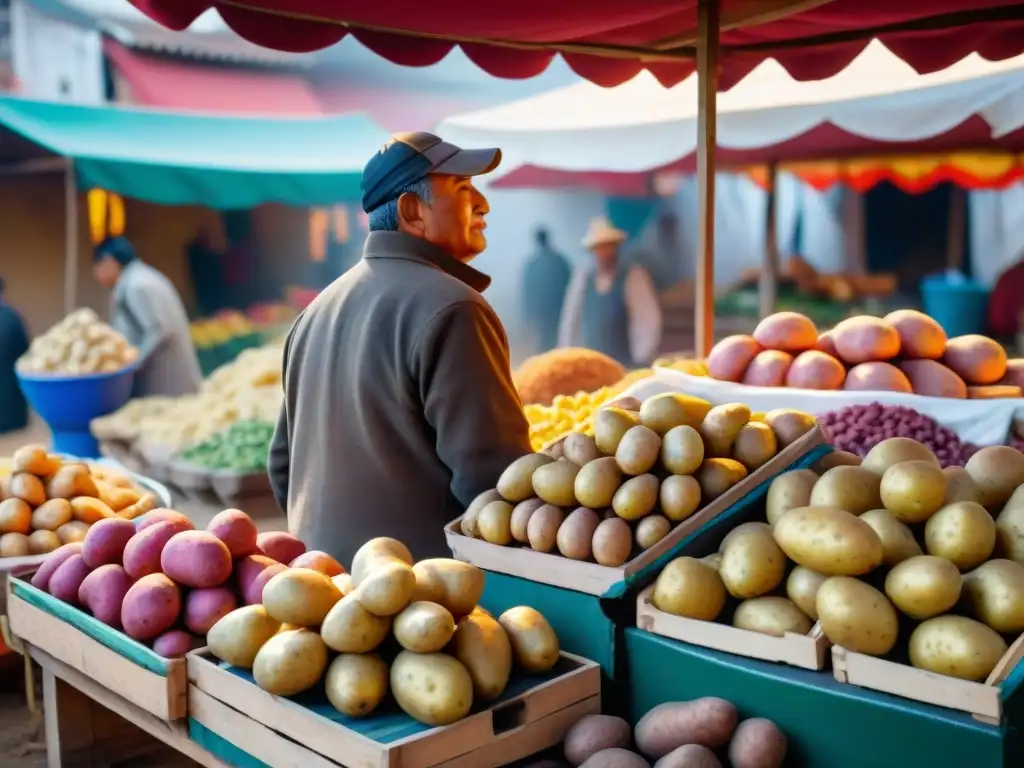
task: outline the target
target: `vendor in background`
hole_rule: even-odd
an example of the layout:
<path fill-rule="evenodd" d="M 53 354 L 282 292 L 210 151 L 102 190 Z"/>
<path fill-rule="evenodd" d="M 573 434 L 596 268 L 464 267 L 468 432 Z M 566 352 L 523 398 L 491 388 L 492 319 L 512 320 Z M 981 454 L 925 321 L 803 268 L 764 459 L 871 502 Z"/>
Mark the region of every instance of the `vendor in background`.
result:
<path fill-rule="evenodd" d="M 993 336 L 1000 338 L 1012 338 L 1024 328 L 1021 318 L 1024 313 L 1024 260 L 1018 260 L 1015 264 L 1001 273 L 996 280 L 988 304 L 988 332 Z"/>
<path fill-rule="evenodd" d="M 581 244 L 594 255 L 594 265 L 577 270 L 570 285 L 562 312 L 559 334 L 559 346 L 579 346 L 601 352 L 618 361 L 628 368 L 647 365 L 655 358 L 661 341 L 662 329 L 662 314 L 656 289 L 648 272 L 641 266 L 624 264 L 619 252 L 627 237 L 625 232 L 616 228 L 605 218 L 593 220 Z"/>
<path fill-rule="evenodd" d="M 16 362 L 29 349 L 29 339 L 24 323 L 20 315 L 6 300 L 4 279 L 0 277 L 0 434 L 25 429 L 28 424 L 28 407 L 19 385 L 15 371 Z"/>
<path fill-rule="evenodd" d="M 149 396 L 158 395 L 175 397 L 198 392 L 201 382 L 201 372 L 190 332 L 188 316 L 176 289 L 165 275 L 138 259 L 130 242 L 124 236 L 105 239 L 94 250 L 94 277 L 101 285 L 112 290 L 110 322 L 140 353 L 140 366 L 135 378 L 133 396 Z"/>
<path fill-rule="evenodd" d="M 428 133 L 397 133 L 366 165 L 362 177 L 362 207 L 369 215 L 370 230 L 360 262 L 325 289 L 296 321 L 285 344 L 283 371 L 285 401 L 270 450 L 268 469 L 275 498 L 287 513 L 291 532 L 346 564 L 367 539 L 386 535 L 404 541 L 416 558 L 450 556 L 443 526 L 461 514 L 478 494 L 493 489 L 502 471 L 515 459 L 530 452 L 528 423 L 512 380 L 508 342 L 501 322 L 482 294 L 491 280 L 467 264 L 485 249 L 487 201 L 471 180 L 496 168 L 502 156 L 499 149 L 462 150 Z"/>
<path fill-rule="evenodd" d="M 571 268 L 567 258 L 551 246 L 548 229 L 541 227 L 535 231 L 535 250 L 526 264 L 521 292 L 523 322 L 528 334 L 529 354 L 533 355 L 554 349 L 558 343 L 558 331 L 560 315 L 571 276 Z"/>

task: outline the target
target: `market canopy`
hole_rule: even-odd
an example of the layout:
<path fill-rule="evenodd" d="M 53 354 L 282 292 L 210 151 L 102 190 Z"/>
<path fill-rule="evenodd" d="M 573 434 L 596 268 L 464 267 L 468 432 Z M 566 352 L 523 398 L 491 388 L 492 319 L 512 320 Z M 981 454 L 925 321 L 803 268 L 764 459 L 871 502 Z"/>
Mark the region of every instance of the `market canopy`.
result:
<path fill-rule="evenodd" d="M 646 68 L 664 85 L 676 85 L 693 72 L 698 25 L 697 0 L 573 0 L 541 4 L 533 0 L 505 0 L 485 6 L 466 0 L 368 2 L 359 0 L 134 0 L 129 2 L 169 29 L 184 30 L 208 9 L 216 9 L 229 27 L 243 38 L 267 48 L 299 52 L 329 47 L 349 34 L 380 55 L 401 65 L 424 66 L 438 62 L 457 44 L 475 63 L 496 77 L 528 78 L 542 72 L 558 52 L 579 75 L 604 86 L 619 85 Z M 868 39 L 878 38 L 920 72 L 940 71 L 975 51 L 994 61 L 1024 53 L 1024 5 L 1012 0 L 720 0 L 720 86 L 728 87 L 766 58 L 774 57 L 799 80 L 836 75 L 861 51 Z"/>
<path fill-rule="evenodd" d="M 73 161 L 79 187 L 100 188 L 125 196 L 167 205 L 197 204 L 219 209 L 243 209 L 270 202 L 299 206 L 326 205 L 359 197 L 359 182 L 365 161 L 389 138 L 387 133 L 364 115 L 358 114 L 309 119 L 246 119 L 108 107 L 85 106 L 2 97 L 0 103 L 0 154 L 5 162 L 25 158 L 25 143 Z"/>

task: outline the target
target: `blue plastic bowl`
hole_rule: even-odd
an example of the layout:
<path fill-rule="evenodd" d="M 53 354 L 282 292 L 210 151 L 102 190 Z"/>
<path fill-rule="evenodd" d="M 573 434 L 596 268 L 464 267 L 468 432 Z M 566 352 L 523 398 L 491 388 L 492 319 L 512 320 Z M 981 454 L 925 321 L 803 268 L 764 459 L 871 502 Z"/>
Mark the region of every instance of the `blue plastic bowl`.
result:
<path fill-rule="evenodd" d="M 100 454 L 98 443 L 89 430 L 91 420 L 119 409 L 130 399 L 137 364 L 116 372 L 73 376 L 17 373 L 19 384 L 26 399 L 31 406 L 48 425 L 52 434 L 54 451 L 84 458 L 98 458 Z"/>
<path fill-rule="evenodd" d="M 985 334 L 987 330 L 987 313 L 990 291 L 975 281 L 951 282 L 943 278 L 934 276 L 923 280 L 921 286 L 922 302 L 924 311 L 939 323 L 950 338 L 972 334 Z"/>

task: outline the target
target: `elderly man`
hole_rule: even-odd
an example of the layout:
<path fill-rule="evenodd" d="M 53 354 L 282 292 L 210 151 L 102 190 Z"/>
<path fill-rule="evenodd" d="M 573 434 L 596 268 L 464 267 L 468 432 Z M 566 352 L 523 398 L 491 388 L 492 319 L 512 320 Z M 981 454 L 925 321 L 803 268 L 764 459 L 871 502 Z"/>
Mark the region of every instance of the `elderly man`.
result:
<path fill-rule="evenodd" d="M 196 393 L 200 387 L 202 376 L 190 332 L 188 316 L 175 287 L 165 275 L 138 259 L 130 242 L 124 236 L 105 239 L 95 248 L 93 272 L 98 283 L 112 290 L 111 323 L 139 352 L 140 366 L 135 378 L 134 396 L 179 396 Z"/>
<path fill-rule="evenodd" d="M 397 134 L 366 164 L 362 179 L 362 207 L 369 215 L 369 233 L 361 262 L 328 286 L 296 321 L 285 345 L 283 372 L 285 401 L 272 443 L 268 469 L 276 499 L 287 512 L 292 533 L 346 563 L 365 540 L 384 535 L 402 540 L 417 558 L 448 555 L 442 526 L 459 515 L 478 494 L 492 488 L 508 463 L 530 451 L 527 421 L 512 381 L 506 335 L 498 317 L 481 294 L 491 280 L 467 264 L 485 249 L 487 201 L 471 180 L 496 168 L 501 156 L 498 149 L 462 150 L 428 133 Z"/>

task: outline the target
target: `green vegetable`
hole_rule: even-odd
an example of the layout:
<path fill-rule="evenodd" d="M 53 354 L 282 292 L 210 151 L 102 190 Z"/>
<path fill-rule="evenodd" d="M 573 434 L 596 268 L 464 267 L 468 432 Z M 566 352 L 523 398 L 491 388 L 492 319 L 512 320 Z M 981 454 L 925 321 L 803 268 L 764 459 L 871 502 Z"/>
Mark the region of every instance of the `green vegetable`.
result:
<path fill-rule="evenodd" d="M 179 457 L 185 461 L 210 470 L 224 470 L 247 474 L 266 471 L 270 444 L 274 430 L 274 425 L 266 422 L 256 421 L 242 421 L 235 424 L 223 431 L 183 451 Z"/>

